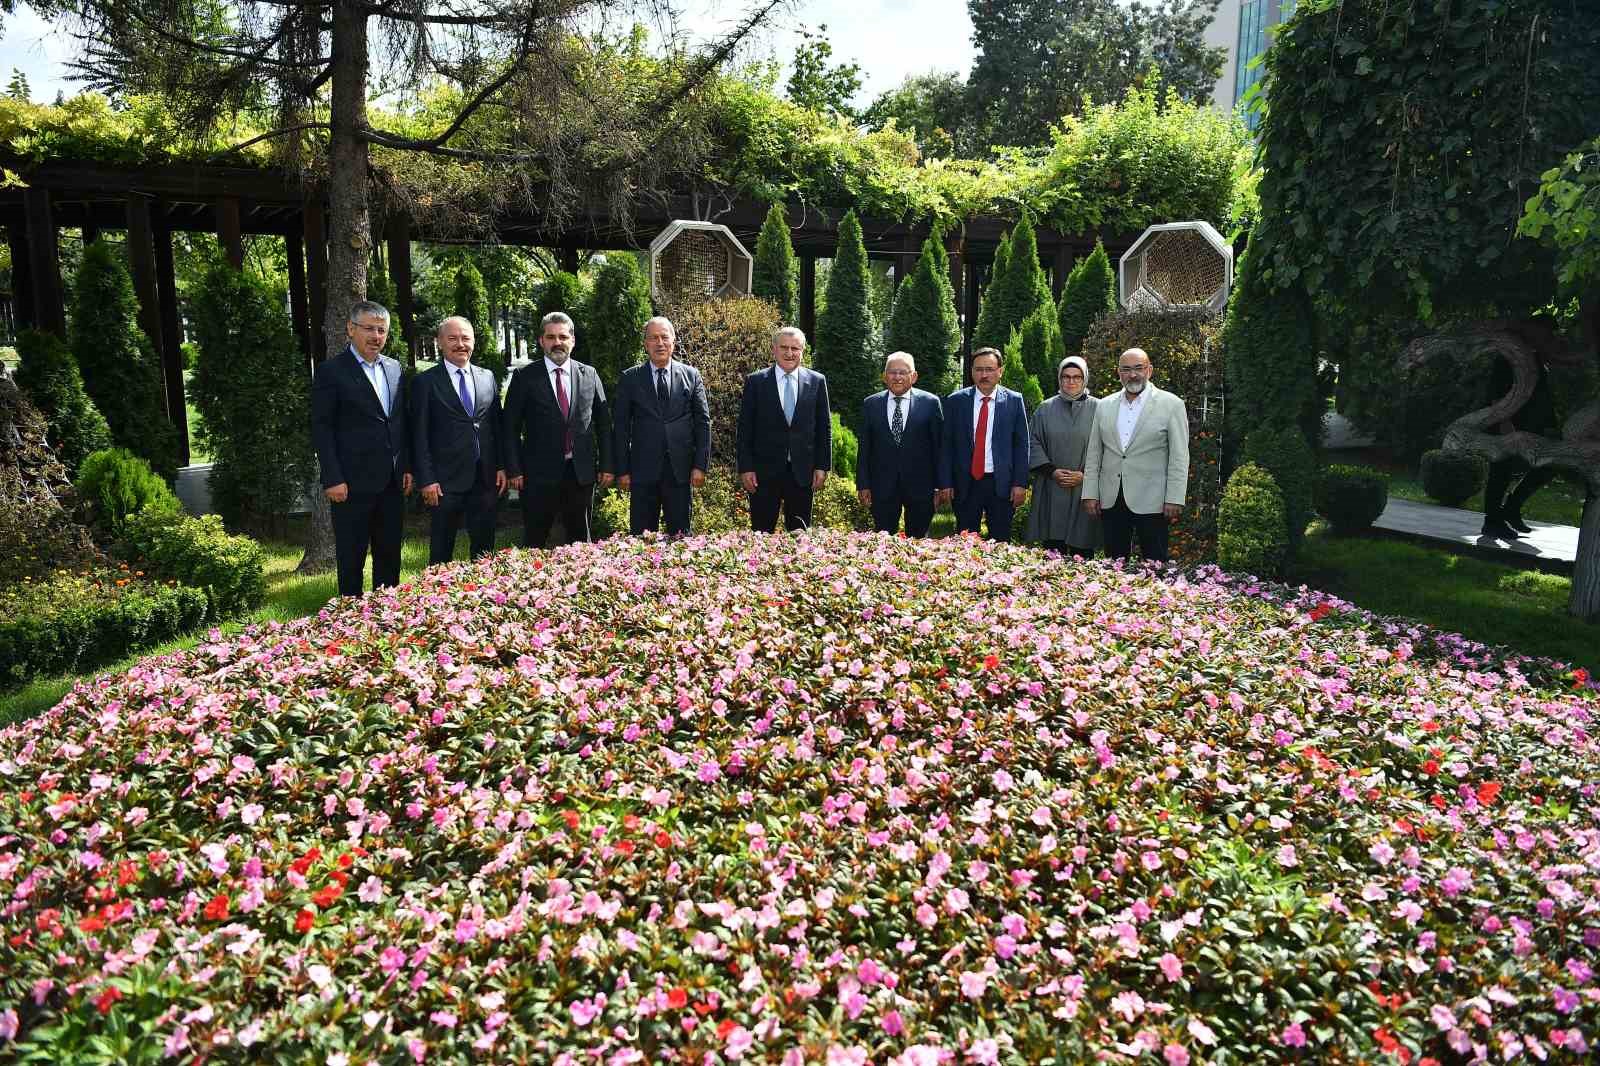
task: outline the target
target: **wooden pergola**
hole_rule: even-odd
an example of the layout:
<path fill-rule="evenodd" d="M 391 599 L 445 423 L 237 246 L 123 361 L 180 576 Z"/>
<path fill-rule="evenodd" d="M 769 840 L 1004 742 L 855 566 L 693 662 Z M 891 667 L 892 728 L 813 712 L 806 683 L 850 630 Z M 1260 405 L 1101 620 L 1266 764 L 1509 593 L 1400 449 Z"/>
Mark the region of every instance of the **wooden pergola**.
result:
<path fill-rule="evenodd" d="M 180 315 L 174 272 L 172 233 L 184 231 L 215 232 L 233 265 L 242 266 L 244 235 L 277 235 L 286 241 L 292 326 L 310 362 L 321 357 L 327 270 L 325 195 L 319 187 L 282 171 L 194 164 L 130 167 L 62 161 L 34 165 L 0 159 L 26 182 L 26 188 L 0 188 L 0 213 L 12 252 L 14 317 L 18 328 L 33 327 L 65 335 L 66 325 L 58 241 L 60 228 L 80 228 L 87 243 L 106 230 L 124 230 L 142 325 L 161 358 L 169 417 L 179 430 L 183 463 L 189 462 Z M 698 218 L 696 199 L 688 195 L 638 204 L 627 227 L 593 204 L 566 227 L 552 228 L 536 215 L 511 213 L 495 220 L 494 238 L 503 244 L 557 248 L 563 268 L 576 271 L 583 249 L 642 248 L 655 233 L 677 218 Z M 980 216 L 946 235 L 952 280 L 967 346 L 977 317 L 979 294 L 1009 219 Z M 816 260 L 834 256 L 839 213 L 810 208 L 789 210 L 792 240 L 801 265 L 801 329 L 815 333 Z M 415 352 L 417 337 L 412 290 L 411 241 L 459 241 L 461 234 L 433 231 L 427 223 L 396 215 L 384 227 L 389 269 L 398 295 L 396 311 L 403 337 Z M 869 258 L 890 263 L 896 284 L 914 268 L 928 225 L 861 219 Z M 1074 261 L 1092 251 L 1099 234 L 1060 234 L 1040 226 L 1038 248 L 1057 295 Z M 768 208 L 763 201 L 737 197 L 713 217 L 752 249 Z M 1114 261 L 1139 235 L 1102 235 Z"/>

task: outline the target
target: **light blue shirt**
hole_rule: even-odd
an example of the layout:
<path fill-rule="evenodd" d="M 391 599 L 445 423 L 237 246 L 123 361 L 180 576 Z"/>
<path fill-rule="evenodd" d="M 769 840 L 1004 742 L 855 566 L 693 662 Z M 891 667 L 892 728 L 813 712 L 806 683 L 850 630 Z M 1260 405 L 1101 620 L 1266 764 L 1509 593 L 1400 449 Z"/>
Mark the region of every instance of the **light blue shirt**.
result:
<path fill-rule="evenodd" d="M 391 414 L 391 405 L 387 377 L 382 365 L 381 356 L 370 363 L 358 353 L 352 346 L 349 350 L 360 366 L 374 390 L 385 416 Z"/>

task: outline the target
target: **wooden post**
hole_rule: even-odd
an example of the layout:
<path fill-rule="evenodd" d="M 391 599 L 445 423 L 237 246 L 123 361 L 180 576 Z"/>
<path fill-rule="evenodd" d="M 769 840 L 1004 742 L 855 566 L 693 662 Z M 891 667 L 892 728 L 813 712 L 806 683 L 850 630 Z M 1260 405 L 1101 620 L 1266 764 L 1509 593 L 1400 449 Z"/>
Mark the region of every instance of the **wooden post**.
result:
<path fill-rule="evenodd" d="M 814 338 L 816 329 L 816 255 L 806 252 L 800 259 L 800 291 L 799 326 L 808 338 Z"/>
<path fill-rule="evenodd" d="M 12 263 L 12 300 L 14 321 L 18 330 L 36 327 L 31 280 L 29 245 L 25 226 L 20 217 L 10 221 L 7 226 L 8 240 Z"/>
<path fill-rule="evenodd" d="M 66 325 L 63 289 L 60 268 L 56 229 L 53 220 L 50 191 L 46 188 L 31 185 L 23 193 L 29 257 L 29 269 L 33 299 L 33 322 L 36 328 L 53 333 L 66 340 Z"/>
<path fill-rule="evenodd" d="M 564 271 L 575 274 L 579 271 L 579 249 L 575 246 L 563 246 L 560 250 L 560 268 Z"/>
<path fill-rule="evenodd" d="M 236 269 L 242 270 L 244 253 L 240 201 L 234 197 L 223 197 L 216 204 L 218 236 L 229 263 Z"/>
<path fill-rule="evenodd" d="M 182 333 L 172 247 L 172 232 L 167 223 L 167 205 L 162 201 L 151 202 L 138 197 L 143 202 L 144 224 L 149 227 L 160 342 L 156 349 L 160 355 L 165 383 L 169 417 L 177 429 L 180 466 L 191 462 L 183 372 Z M 135 202 L 129 201 L 130 227 L 129 234 L 130 246 L 139 240 L 134 233 Z"/>
<path fill-rule="evenodd" d="M 305 246 L 303 234 L 292 229 L 284 235 L 292 326 L 297 340 L 306 356 L 308 367 L 314 366 L 315 360 L 310 327 L 305 258 Z"/>
<path fill-rule="evenodd" d="M 1061 297 L 1068 276 L 1074 265 L 1074 258 L 1071 248 L 1063 242 L 1056 245 L 1054 253 L 1054 261 L 1052 283 L 1052 292 L 1058 303 Z"/>
<path fill-rule="evenodd" d="M 403 214 L 397 214 L 388 221 L 387 248 L 389 274 L 397 295 L 397 312 L 403 339 L 406 343 L 412 367 L 416 362 L 416 324 L 414 320 L 414 302 L 409 221 Z"/>
<path fill-rule="evenodd" d="M 328 266 L 324 209 L 319 193 L 307 201 L 303 212 L 306 264 L 306 280 L 310 303 L 310 336 L 313 363 L 320 363 L 326 354 L 328 341 L 324 336 L 328 279 Z"/>
<path fill-rule="evenodd" d="M 127 223 L 127 249 L 130 271 L 138 304 L 138 324 L 151 342 L 154 351 L 163 356 L 163 371 L 166 372 L 155 248 L 155 241 L 150 198 L 136 193 L 128 197 L 125 204 Z M 172 381 L 167 383 L 168 418 L 174 421 Z M 182 390 L 181 374 L 178 395 Z"/>
<path fill-rule="evenodd" d="M 86 219 L 80 230 L 82 245 L 86 248 L 100 238 L 100 231 L 93 218 L 94 206 L 92 202 L 85 205 L 86 211 Z"/>

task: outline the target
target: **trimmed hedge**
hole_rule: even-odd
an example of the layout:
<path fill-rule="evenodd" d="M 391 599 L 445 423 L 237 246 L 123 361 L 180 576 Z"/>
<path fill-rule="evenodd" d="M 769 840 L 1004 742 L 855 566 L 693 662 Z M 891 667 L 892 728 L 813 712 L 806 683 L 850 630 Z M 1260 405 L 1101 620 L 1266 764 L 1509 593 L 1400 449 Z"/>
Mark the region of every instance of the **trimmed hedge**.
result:
<path fill-rule="evenodd" d="M 842 423 L 839 412 L 835 410 L 831 413 L 832 427 L 833 473 L 838 477 L 853 481 L 856 474 L 859 450 L 859 442 L 855 433 Z"/>
<path fill-rule="evenodd" d="M 1285 509 L 1288 558 L 1292 559 L 1297 554 L 1306 530 L 1314 514 L 1314 493 L 1319 474 L 1316 457 L 1306 439 L 1295 426 L 1279 423 L 1254 431 L 1245 438 L 1242 454 L 1242 462 L 1256 465 L 1270 473 L 1283 498 Z"/>
<path fill-rule="evenodd" d="M 586 332 L 577 336 L 577 357 L 595 367 L 609 395 L 613 393 L 623 371 L 640 362 L 642 355 L 642 330 L 651 313 L 648 278 L 642 273 L 633 252 L 620 251 L 607 254 L 605 265 L 600 269 L 581 316 L 568 312 L 576 320 L 581 317 Z"/>
<path fill-rule="evenodd" d="M 92 453 L 112 446 L 111 432 L 106 420 L 87 393 L 76 361 L 65 344 L 52 333 L 26 329 L 18 334 L 16 346 L 20 361 L 15 380 L 43 414 L 48 424 L 47 440 L 69 474 L 75 476 L 84 459 Z"/>
<path fill-rule="evenodd" d="M 145 510 L 173 514 L 180 510 L 180 502 L 164 480 L 157 476 L 146 461 L 124 448 L 112 448 L 96 452 L 86 457 L 81 465 L 75 486 L 80 498 L 92 508 L 95 525 L 114 535 L 122 536 L 129 517 Z"/>
<path fill-rule="evenodd" d="M 1388 475 L 1369 467 L 1348 465 L 1333 465 L 1326 469 L 1316 483 L 1315 502 L 1316 511 L 1339 533 L 1355 533 L 1371 527 L 1384 510 L 1388 501 Z"/>
<path fill-rule="evenodd" d="M 1463 452 L 1434 449 L 1424 453 L 1421 458 L 1420 471 L 1423 488 L 1428 496 L 1446 506 L 1458 506 L 1484 488 L 1488 466 L 1485 460 L 1478 456 Z"/>
<path fill-rule="evenodd" d="M 1288 551 L 1285 499 L 1271 473 L 1253 463 L 1247 463 L 1234 471 L 1223 490 L 1218 522 L 1218 561 L 1224 569 L 1271 577 L 1280 571 Z"/>
<path fill-rule="evenodd" d="M 258 543 L 247 536 L 229 534 L 217 514 L 197 518 L 183 514 L 146 510 L 130 517 L 124 528 L 124 541 L 138 556 L 148 561 L 159 574 L 203 591 L 208 601 L 207 620 L 214 622 L 246 612 L 262 604 L 266 594 L 266 553 Z"/>

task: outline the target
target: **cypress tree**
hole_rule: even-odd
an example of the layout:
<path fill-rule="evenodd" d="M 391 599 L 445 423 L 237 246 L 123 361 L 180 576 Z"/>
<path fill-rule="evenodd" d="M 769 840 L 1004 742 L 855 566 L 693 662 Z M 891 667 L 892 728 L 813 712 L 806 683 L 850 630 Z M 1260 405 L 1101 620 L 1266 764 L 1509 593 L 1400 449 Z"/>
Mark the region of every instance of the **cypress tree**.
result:
<path fill-rule="evenodd" d="M 1010 234 L 1008 231 L 999 241 L 987 283 L 982 292 L 977 320 L 972 335 L 972 348 L 989 347 L 1001 348 L 1009 339 L 1009 324 L 1002 332 L 1003 310 L 1008 302 L 1002 295 L 1009 284 Z"/>
<path fill-rule="evenodd" d="M 1029 357 L 1029 345 L 1040 348 L 1047 346 L 1048 342 L 1045 329 L 1041 328 L 1039 316 L 1035 315 L 1021 328 L 1013 328 L 1004 350 L 1001 384 L 1021 394 L 1030 417 L 1044 398 L 1035 374 L 1028 369 Z"/>
<path fill-rule="evenodd" d="M 48 441 L 70 477 L 75 478 L 80 464 L 90 453 L 112 447 L 111 432 L 105 419 L 88 395 L 76 363 L 66 345 L 52 333 L 25 329 L 17 335 L 16 344 L 20 362 L 16 375 L 17 384 L 27 393 L 46 419 Z"/>
<path fill-rule="evenodd" d="M 1058 325 L 1065 353 L 1069 355 L 1082 355 L 1083 342 L 1095 320 L 1103 314 L 1113 311 L 1117 308 L 1115 275 L 1103 244 L 1097 241 L 1094 251 L 1074 265 L 1064 286 L 1058 311 Z"/>
<path fill-rule="evenodd" d="M 652 313 L 648 281 L 640 270 L 635 256 L 627 251 L 608 255 L 597 277 L 583 316 L 587 332 L 579 338 L 578 358 L 594 366 L 608 389 L 614 386 L 624 371 L 640 360 L 642 328 Z"/>
<path fill-rule="evenodd" d="M 861 227 L 855 211 L 851 209 L 840 222 L 837 248 L 828 279 L 825 308 L 818 319 L 813 366 L 828 378 L 831 404 L 850 428 L 859 432 L 860 404 L 875 388 L 881 372 L 876 364 L 873 324 L 870 311 L 868 267 Z"/>
<path fill-rule="evenodd" d="M 942 396 L 959 387 L 956 359 L 961 339 L 948 277 L 948 259 L 942 271 L 944 284 L 940 285 L 941 270 L 939 263 L 942 243 L 937 232 L 925 241 L 915 269 L 897 293 L 885 340 L 885 351 L 906 351 L 916 358 L 921 388 Z"/>
<path fill-rule="evenodd" d="M 467 318 L 473 327 L 475 338 L 473 361 L 483 368 L 491 370 L 498 380 L 503 380 L 507 370 L 506 361 L 501 355 L 490 311 L 486 289 L 480 272 L 472 263 L 465 263 L 457 270 L 453 314 Z"/>
<path fill-rule="evenodd" d="M 758 236 L 753 266 L 752 294 L 771 302 L 778 309 L 781 323 L 794 324 L 799 318 L 799 264 L 794 252 L 783 206 L 775 203 L 770 208 Z"/>
<path fill-rule="evenodd" d="M 539 288 L 536 301 L 534 325 L 536 343 L 540 322 L 546 314 L 556 311 L 561 311 L 573 319 L 575 332 L 580 344 L 584 342 L 588 324 L 581 314 L 588 302 L 584 284 L 578 275 L 565 271 L 557 271 L 549 276 Z"/>
<path fill-rule="evenodd" d="M 1016 360 L 1020 372 L 1025 373 L 1036 381 L 1041 397 L 1053 396 L 1060 390 L 1056 369 L 1064 355 L 1054 307 L 1047 303 L 1034 311 L 1013 331 L 1006 350 L 1008 364 Z"/>
<path fill-rule="evenodd" d="M 985 294 L 979 317 L 978 330 L 973 342 L 975 347 L 988 346 L 1000 347 L 1009 340 L 1011 330 L 1018 327 L 1042 305 L 1054 306 L 1045 275 L 1038 259 L 1036 235 L 1030 217 L 1025 213 L 1006 240 L 1003 272 L 998 251 L 994 278 Z"/>
<path fill-rule="evenodd" d="M 175 475 L 178 445 L 177 430 L 167 416 L 162 369 L 150 340 L 137 323 L 138 306 L 129 272 L 117 248 L 98 240 L 85 249 L 76 278 L 69 343 L 81 372 L 86 391 L 108 423 L 113 441 L 145 459 L 156 472 L 169 479 Z"/>

